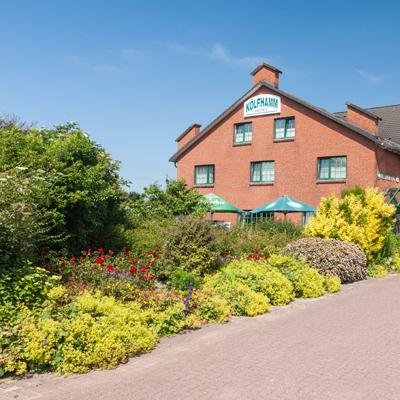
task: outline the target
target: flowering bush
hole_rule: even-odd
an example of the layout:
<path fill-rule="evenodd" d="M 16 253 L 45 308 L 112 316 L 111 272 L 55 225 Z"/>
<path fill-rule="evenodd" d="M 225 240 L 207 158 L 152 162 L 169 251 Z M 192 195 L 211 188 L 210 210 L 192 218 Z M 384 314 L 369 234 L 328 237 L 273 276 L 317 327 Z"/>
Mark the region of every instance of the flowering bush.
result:
<path fill-rule="evenodd" d="M 367 278 L 367 260 L 363 251 L 358 245 L 334 239 L 305 238 L 289 244 L 285 247 L 284 251 L 294 256 L 299 259 L 307 262 L 321 273 L 325 275 L 338 276 L 343 283 L 352 282 Z"/>
<path fill-rule="evenodd" d="M 160 256 L 160 249 L 151 250 L 142 256 L 137 257 L 128 251 L 116 254 L 110 249 L 107 253 L 103 248 L 99 248 L 95 251 L 88 249 L 79 256 L 73 256 L 69 258 L 62 257 L 56 261 L 55 269 L 71 283 L 80 283 L 89 284 L 98 287 L 107 286 L 108 283 L 121 281 L 135 283 L 138 287 L 147 288 L 153 286 L 157 271 L 157 267 Z"/>
<path fill-rule="evenodd" d="M 296 297 L 317 297 L 324 294 L 324 277 L 318 273 L 316 269 L 310 267 L 307 263 L 297 260 L 291 256 L 273 255 L 268 260 L 267 264 L 271 267 L 275 267 L 290 280 L 293 286 Z"/>
<path fill-rule="evenodd" d="M 291 283 L 278 269 L 269 267 L 265 262 L 251 260 L 242 260 L 240 261 L 233 261 L 221 270 L 220 275 L 221 280 L 230 282 L 237 281 L 244 284 L 254 291 L 267 296 L 272 305 L 285 305 L 294 299 L 293 287 Z M 264 258 L 257 258 L 257 260 L 261 260 Z"/>
<path fill-rule="evenodd" d="M 324 287 L 326 292 L 329 293 L 334 293 L 340 291 L 341 287 L 341 282 L 339 277 L 335 276 L 325 276 L 324 279 Z"/>
<path fill-rule="evenodd" d="M 395 207 L 386 203 L 382 192 L 377 189 L 370 188 L 368 189 L 361 189 L 345 192 L 340 198 L 333 195 L 331 197 L 323 199 L 318 210 L 315 217 L 310 219 L 305 228 L 305 234 L 309 236 L 327 238 L 333 238 L 357 244 L 363 249 L 368 259 L 372 259 L 382 250 L 389 232 L 392 229 L 394 222 L 393 216 L 395 211 Z"/>

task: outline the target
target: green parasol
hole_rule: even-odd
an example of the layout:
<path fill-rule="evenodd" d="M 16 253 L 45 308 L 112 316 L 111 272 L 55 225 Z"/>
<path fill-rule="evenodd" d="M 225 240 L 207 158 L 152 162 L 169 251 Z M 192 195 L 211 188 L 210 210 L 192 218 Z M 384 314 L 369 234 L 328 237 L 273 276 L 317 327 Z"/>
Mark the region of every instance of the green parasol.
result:
<path fill-rule="evenodd" d="M 264 212 L 281 212 L 285 214 L 289 213 L 298 212 L 315 212 L 316 209 L 300 201 L 294 199 L 288 196 L 282 196 L 277 199 L 261 206 L 251 211 L 254 214 Z"/>
<path fill-rule="evenodd" d="M 243 213 L 243 210 L 233 205 L 227 201 L 220 197 L 212 193 L 210 193 L 203 196 L 203 197 L 206 202 L 211 205 L 211 208 L 210 212 L 213 213 L 217 212 L 220 213 Z"/>

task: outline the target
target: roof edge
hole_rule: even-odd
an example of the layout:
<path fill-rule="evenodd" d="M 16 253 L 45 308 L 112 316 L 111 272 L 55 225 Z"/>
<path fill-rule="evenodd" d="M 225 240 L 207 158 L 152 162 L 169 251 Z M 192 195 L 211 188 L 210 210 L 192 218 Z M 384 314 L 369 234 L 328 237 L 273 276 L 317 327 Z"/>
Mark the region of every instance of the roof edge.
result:
<path fill-rule="evenodd" d="M 240 105 L 240 103 L 246 100 L 261 87 L 265 87 L 311 110 L 359 134 L 386 149 L 400 154 L 400 145 L 395 144 L 395 142 L 388 140 L 383 141 L 376 136 L 369 132 L 325 110 L 283 91 L 266 81 L 261 81 L 252 88 L 236 101 L 216 118 L 212 121 L 195 137 L 190 140 L 180 149 L 171 156 L 169 160 L 171 162 L 177 162 L 179 158 L 206 134 Z"/>

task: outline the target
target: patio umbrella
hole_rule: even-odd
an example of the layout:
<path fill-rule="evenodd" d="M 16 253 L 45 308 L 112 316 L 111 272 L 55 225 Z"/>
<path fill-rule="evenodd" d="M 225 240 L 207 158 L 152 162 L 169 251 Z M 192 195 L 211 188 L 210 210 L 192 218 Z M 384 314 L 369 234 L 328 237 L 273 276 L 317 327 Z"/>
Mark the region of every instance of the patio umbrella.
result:
<path fill-rule="evenodd" d="M 243 210 L 233 205 L 227 201 L 220 197 L 212 193 L 210 193 L 203 196 L 203 197 L 206 202 L 211 205 L 211 210 L 210 208 L 211 215 L 211 219 L 214 212 L 222 213 L 243 213 Z"/>
<path fill-rule="evenodd" d="M 315 212 L 316 209 L 300 201 L 294 199 L 288 196 L 282 196 L 277 199 L 261 206 L 251 211 L 251 213 L 255 214 L 263 212 L 281 212 L 285 214 L 289 213 L 300 212 Z"/>

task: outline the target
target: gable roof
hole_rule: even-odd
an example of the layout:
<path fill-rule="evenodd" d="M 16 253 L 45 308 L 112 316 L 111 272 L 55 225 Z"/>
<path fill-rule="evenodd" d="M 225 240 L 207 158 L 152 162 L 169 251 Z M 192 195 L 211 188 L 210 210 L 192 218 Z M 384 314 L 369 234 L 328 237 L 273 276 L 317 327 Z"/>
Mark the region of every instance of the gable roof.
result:
<path fill-rule="evenodd" d="M 381 118 L 379 125 L 379 130 L 378 134 L 381 139 L 385 140 L 389 140 L 394 142 L 400 145 L 400 104 L 395 105 L 391 105 L 379 107 L 375 107 L 367 108 L 363 109 Z M 333 113 L 337 116 L 341 118 L 346 119 L 346 111 L 340 112 Z"/>
<path fill-rule="evenodd" d="M 281 90 L 277 88 L 267 81 L 260 81 L 216 118 L 211 122 L 196 136 L 188 142 L 169 159 L 170 162 L 177 162 L 179 158 L 204 137 L 208 133 L 239 106 L 261 88 L 264 87 L 273 91 L 297 103 L 302 105 L 331 120 L 363 136 L 386 149 L 394 152 L 400 154 L 400 142 L 397 143 L 388 138 L 383 138 L 377 137 L 371 133 L 349 122 L 341 115 L 337 115 L 342 113 L 331 113 L 327 111 Z M 372 113 L 378 115 L 375 108 Z M 400 123 L 399 121 L 398 129 L 400 130 Z"/>

